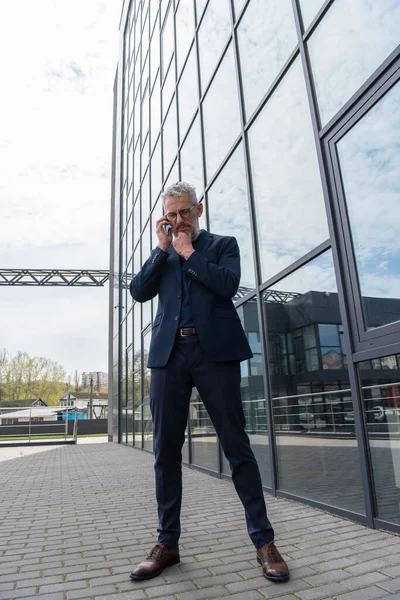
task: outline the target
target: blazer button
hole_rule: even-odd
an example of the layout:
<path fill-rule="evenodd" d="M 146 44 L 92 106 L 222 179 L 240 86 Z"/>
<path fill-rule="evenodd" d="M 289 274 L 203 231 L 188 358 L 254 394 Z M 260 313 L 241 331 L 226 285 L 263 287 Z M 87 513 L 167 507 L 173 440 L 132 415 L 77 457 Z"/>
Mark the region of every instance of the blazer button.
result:
<path fill-rule="evenodd" d="M 178 319 L 178 316 L 175 316 L 175 321 L 179 320 Z"/>

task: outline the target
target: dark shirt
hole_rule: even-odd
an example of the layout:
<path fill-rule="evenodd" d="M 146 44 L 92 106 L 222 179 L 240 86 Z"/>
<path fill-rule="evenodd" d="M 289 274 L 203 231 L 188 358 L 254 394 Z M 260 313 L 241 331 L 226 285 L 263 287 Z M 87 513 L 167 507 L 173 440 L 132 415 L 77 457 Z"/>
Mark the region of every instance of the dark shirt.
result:
<path fill-rule="evenodd" d="M 186 327 L 193 327 L 194 325 L 190 301 L 189 292 L 189 278 L 181 269 L 182 285 L 182 300 L 181 307 L 179 324 L 179 328 Z M 196 249 L 196 245 L 201 235 L 201 231 L 196 240 L 192 244 L 194 249 Z M 185 261 L 184 257 L 180 257 L 181 267 Z"/>

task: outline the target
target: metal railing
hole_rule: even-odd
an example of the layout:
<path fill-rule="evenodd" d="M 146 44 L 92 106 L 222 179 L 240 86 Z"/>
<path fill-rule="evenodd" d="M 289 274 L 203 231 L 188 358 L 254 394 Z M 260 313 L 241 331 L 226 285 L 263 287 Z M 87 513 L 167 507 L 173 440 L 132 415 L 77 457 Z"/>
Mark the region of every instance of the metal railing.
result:
<path fill-rule="evenodd" d="M 31 443 L 40 441 L 44 443 L 56 441 L 62 443 L 76 443 L 78 430 L 77 419 L 77 411 L 75 407 L 12 407 L 12 409 L 2 407 L 0 410 L 0 444 L 11 443 L 18 445 L 18 443 Z"/>

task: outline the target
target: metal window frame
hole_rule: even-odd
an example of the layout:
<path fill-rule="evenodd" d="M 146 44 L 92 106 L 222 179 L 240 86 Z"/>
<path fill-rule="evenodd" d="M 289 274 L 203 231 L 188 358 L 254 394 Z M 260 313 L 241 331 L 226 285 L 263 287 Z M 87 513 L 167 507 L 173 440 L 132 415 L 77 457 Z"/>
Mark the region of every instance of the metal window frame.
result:
<path fill-rule="evenodd" d="M 289 498 L 330 511 L 373 527 L 382 527 L 398 532 L 400 527 L 376 518 L 375 498 L 369 449 L 363 410 L 363 403 L 357 366 L 356 362 L 400 352 L 399 332 L 397 328 L 385 335 L 385 344 L 374 348 L 357 346 L 352 287 L 348 287 L 350 270 L 348 264 L 345 228 L 337 218 L 339 203 L 336 186 L 337 167 L 331 159 L 329 142 L 353 116 L 357 119 L 356 113 L 370 98 L 374 86 L 379 88 L 379 80 L 387 78 L 392 65 L 400 58 L 400 47 L 395 50 L 331 119 L 328 123 L 321 127 L 316 94 L 307 43 L 333 4 L 334 0 L 325 1 L 306 30 L 303 24 L 300 0 L 291 0 L 298 39 L 298 43 L 252 114 L 246 121 L 243 85 L 237 34 L 237 30 L 251 0 L 246 0 L 236 16 L 234 0 L 230 0 L 229 5 L 232 30 L 205 89 L 201 90 L 199 41 L 198 34 L 203 18 L 211 0 L 207 1 L 199 20 L 197 14 L 196 0 L 192 0 L 194 5 L 195 31 L 181 70 L 177 79 L 176 32 L 176 12 L 180 2 L 170 2 L 165 13 L 165 19 L 171 9 L 174 13 L 174 46 L 175 90 L 178 136 L 178 172 L 181 177 L 181 149 L 198 113 L 200 119 L 204 188 L 204 202 L 206 206 L 207 228 L 209 224 L 208 192 L 239 145 L 243 143 L 247 189 L 249 204 L 252 246 L 256 277 L 256 288 L 234 304 L 238 307 L 256 297 L 262 349 L 267 421 L 271 446 L 271 457 L 270 462 L 272 485 L 268 490 L 277 496 Z M 331 248 L 337 284 L 339 305 L 342 318 L 346 354 L 348 358 L 348 372 L 354 407 L 356 433 L 360 455 L 360 466 L 365 506 L 365 515 L 360 515 L 279 491 L 275 440 L 271 398 L 267 337 L 268 333 L 262 292 L 324 253 Z M 261 280 L 260 256 L 255 219 L 255 201 L 248 141 L 248 132 L 298 56 L 301 61 L 306 88 L 330 237 L 318 246 L 266 281 Z M 207 181 L 203 108 L 203 102 L 232 41 L 233 46 L 241 122 L 240 133 L 221 163 L 217 171 Z M 178 86 L 194 44 L 196 48 L 196 63 L 198 83 L 198 106 L 183 138 L 180 128 Z M 149 36 L 149 49 L 153 35 L 159 35 L 160 58 L 159 67 L 162 63 L 162 33 L 165 20 L 161 25 L 161 10 L 158 6 L 155 22 Z M 164 157 L 163 122 L 159 131 L 153 132 L 150 121 L 149 128 L 150 142 L 153 135 L 160 138 L 161 169 L 162 185 L 168 179 L 163 171 Z M 219 473 L 198 466 L 194 468 L 227 479 L 221 468 L 221 454 L 219 454 Z M 152 198 L 151 161 L 155 150 L 150 143 L 150 193 Z M 117 158 L 121 153 L 123 144 L 117 135 Z M 122 240 L 124 221 L 120 213 L 120 240 Z M 191 463 L 191 433 L 189 427 L 189 463 Z M 140 4 L 134 19 L 141 18 L 142 8 Z M 119 90 L 123 87 L 123 73 L 119 74 Z M 160 79 L 160 111 L 162 108 L 162 88 Z M 120 246 L 119 259 L 122 274 L 122 258 Z M 126 21 L 129 6 L 123 8 Z M 135 59 L 139 59 L 140 46 Z M 126 25 L 123 15 L 120 21 Z M 131 103 L 125 105 L 130 111 Z M 116 188 L 119 194 L 119 180 Z M 119 339 L 121 357 L 121 337 Z"/>
<path fill-rule="evenodd" d="M 353 298 L 353 303 L 351 307 L 351 320 L 354 342 L 354 354 L 379 349 L 378 352 L 386 352 L 385 347 L 398 341 L 400 333 L 400 321 L 390 323 L 369 331 L 366 330 L 366 321 L 361 289 L 358 274 L 357 263 L 352 239 L 350 219 L 348 213 L 338 153 L 337 144 L 349 131 L 361 121 L 371 108 L 378 104 L 388 91 L 400 81 L 400 57 L 388 70 L 381 75 L 365 96 L 360 99 L 324 140 L 324 146 L 328 164 L 334 200 L 335 217 L 337 225 L 337 236 L 342 248 L 342 255 L 344 259 L 342 267 L 345 278 L 345 285 L 348 296 Z"/>

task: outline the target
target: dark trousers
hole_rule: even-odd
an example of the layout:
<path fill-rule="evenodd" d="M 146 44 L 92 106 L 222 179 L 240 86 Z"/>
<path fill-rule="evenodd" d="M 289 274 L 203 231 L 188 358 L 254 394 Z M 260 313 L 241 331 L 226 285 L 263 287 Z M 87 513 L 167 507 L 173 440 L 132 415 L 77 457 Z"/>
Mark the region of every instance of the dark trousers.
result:
<path fill-rule="evenodd" d="M 183 338 L 177 338 L 170 359 L 165 367 L 152 369 L 150 392 L 150 403 L 153 421 L 156 493 L 159 520 L 158 541 L 172 548 L 177 547 L 180 534 L 180 517 L 182 494 L 181 450 L 183 445 L 192 387 L 196 387 L 212 421 L 223 450 L 231 468 L 233 482 L 244 507 L 248 531 L 254 546 L 258 548 L 274 539 L 274 532 L 267 516 L 260 474 L 245 428 L 245 419 L 240 394 L 240 362 L 213 362 L 207 358 L 201 348 L 196 336 Z"/>

